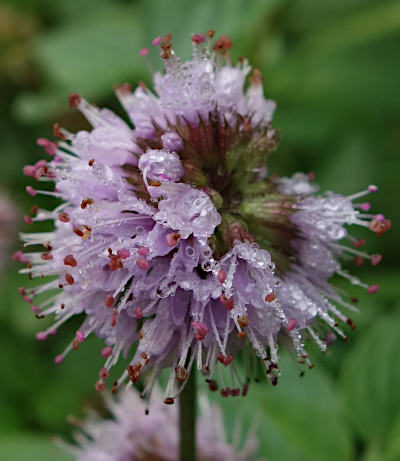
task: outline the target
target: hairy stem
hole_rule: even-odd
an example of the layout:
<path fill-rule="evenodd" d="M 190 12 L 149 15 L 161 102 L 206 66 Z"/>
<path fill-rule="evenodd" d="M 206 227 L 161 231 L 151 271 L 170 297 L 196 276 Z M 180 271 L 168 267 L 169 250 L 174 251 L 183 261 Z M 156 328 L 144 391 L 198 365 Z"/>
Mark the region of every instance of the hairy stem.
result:
<path fill-rule="evenodd" d="M 189 376 L 186 385 L 179 398 L 179 414 L 180 436 L 180 461 L 196 461 L 196 378 L 195 373 L 191 372 Z"/>

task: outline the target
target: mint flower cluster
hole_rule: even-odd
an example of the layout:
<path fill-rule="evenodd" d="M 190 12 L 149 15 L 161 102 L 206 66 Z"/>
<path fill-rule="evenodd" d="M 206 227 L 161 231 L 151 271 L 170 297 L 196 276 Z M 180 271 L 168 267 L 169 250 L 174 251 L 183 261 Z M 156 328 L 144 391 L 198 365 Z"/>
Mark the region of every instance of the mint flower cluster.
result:
<path fill-rule="evenodd" d="M 112 419 L 104 419 L 94 411 L 90 411 L 84 420 L 76 420 L 77 430 L 74 435 L 76 445 L 68 445 L 64 443 L 65 449 L 78 461 L 174 461 L 178 459 L 179 453 L 179 426 L 177 406 L 167 406 L 162 404 L 162 395 L 157 388 L 153 393 L 151 411 L 146 415 L 147 410 L 145 402 L 140 397 L 139 393 L 133 389 L 126 389 L 119 394 L 117 401 L 105 394 L 105 402 Z M 259 444 L 253 427 L 244 435 L 240 426 L 231 443 L 228 442 L 221 411 L 219 407 L 202 396 L 200 400 L 202 410 L 196 423 L 197 443 L 197 461 L 264 461 L 256 456 Z"/>
<path fill-rule="evenodd" d="M 60 205 L 49 211 L 37 207 L 24 219 L 28 223 L 49 220 L 54 222 L 54 232 L 21 234 L 26 248 L 13 256 L 27 266 L 21 271 L 31 278 L 50 278 L 34 288 L 19 289 L 38 317 L 55 316 L 54 325 L 36 335 L 41 341 L 56 333 L 62 324 L 75 315 L 84 314 L 84 321 L 63 352 L 54 358 L 58 364 L 92 334 L 104 339 L 104 362 L 95 388 L 100 391 L 108 387 L 115 391 L 123 382 L 143 380 L 143 396 L 148 398 L 159 375 L 167 368 L 170 374 L 164 397 L 165 403 L 172 403 L 185 386 L 189 373 L 201 372 L 210 389 L 226 396 L 246 395 L 250 374 L 241 370 L 250 369 L 256 355 L 273 385 L 279 379 L 278 346 L 282 341 L 296 353 L 299 363 L 312 367 L 304 342 L 311 337 L 323 352 L 337 335 L 346 338 L 346 330 L 355 324 L 344 312 L 355 310 L 353 295 L 337 291 L 329 281 L 335 274 L 374 294 L 380 287 L 364 283 L 341 266 L 341 259 L 354 259 L 357 267 L 365 260 L 377 266 L 382 256 L 360 251 L 365 241 L 354 238 L 348 230 L 349 225 L 361 226 L 379 236 L 390 229 L 391 222 L 382 215 L 369 213 L 370 203 L 359 200 L 378 191 L 373 185 L 349 197 L 330 192 L 318 194 L 311 174 L 296 173 L 291 177 L 278 177 L 267 170 L 268 155 L 277 145 L 280 135 L 271 125 L 276 103 L 264 97 L 261 74 L 243 58 L 233 65 L 230 56 L 231 40 L 225 35 L 214 41 L 214 31 L 192 35 L 192 59 L 184 62 L 174 54 L 170 36 L 154 38 L 153 47 L 159 48 L 165 71 L 153 74 L 154 92 L 141 83 L 133 92 L 129 84 L 116 86 L 116 95 L 129 116 L 128 123 L 109 110 L 93 106 L 77 94 L 70 95 L 70 105 L 80 111 L 94 128 L 73 133 L 54 124 L 55 141 L 41 138 L 37 141 L 51 158 L 23 168 L 26 175 L 44 183 L 43 188 L 26 187 L 29 195 L 46 194 L 60 199 Z M 126 369 L 116 381 L 108 379 L 111 368 L 120 360 L 126 360 Z M 230 368 L 229 383 L 220 368 Z M 139 52 L 147 60 L 148 48 Z M 244 367 L 235 365 L 242 355 Z M 45 186 L 54 182 L 54 191 Z"/>

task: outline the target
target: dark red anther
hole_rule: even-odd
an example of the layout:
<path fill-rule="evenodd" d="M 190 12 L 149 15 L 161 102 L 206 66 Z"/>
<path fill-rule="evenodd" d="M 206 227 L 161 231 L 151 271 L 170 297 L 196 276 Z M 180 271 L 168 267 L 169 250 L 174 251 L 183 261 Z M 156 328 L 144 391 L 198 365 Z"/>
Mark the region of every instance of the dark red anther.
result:
<path fill-rule="evenodd" d="M 375 284 L 370 286 L 369 286 L 367 290 L 368 294 L 373 294 L 379 291 L 379 285 Z"/>
<path fill-rule="evenodd" d="M 218 354 L 217 357 L 218 361 L 222 363 L 224 366 L 228 366 L 234 359 L 234 356 L 230 355 L 227 355 L 225 356 L 221 354 Z"/>
<path fill-rule="evenodd" d="M 51 141 L 46 138 L 38 138 L 36 142 L 38 146 L 44 147 L 45 151 L 48 155 L 53 156 L 55 155 L 58 147 L 57 144 Z M 36 167 L 40 166 L 44 166 L 43 162 L 41 164 L 37 164 L 35 165 Z"/>
<path fill-rule="evenodd" d="M 351 318 L 347 318 L 346 323 L 350 326 L 352 330 L 355 330 L 356 329 L 356 325 Z"/>
<path fill-rule="evenodd" d="M 73 285 L 74 283 L 74 279 L 72 275 L 68 273 L 66 273 L 65 276 L 65 278 L 67 282 L 69 285 Z"/>
<path fill-rule="evenodd" d="M 380 263 L 382 259 L 382 255 L 378 254 L 375 254 L 371 256 L 371 264 L 372 266 L 376 266 Z"/>
<path fill-rule="evenodd" d="M 140 379 L 141 375 L 142 364 L 140 363 L 135 364 L 137 365 L 129 365 L 127 368 L 127 372 L 128 370 L 129 377 L 132 383 L 135 383 Z"/>
<path fill-rule="evenodd" d="M 208 38 L 211 38 L 209 39 L 213 38 L 214 34 L 215 36 L 215 30 L 209 30 L 206 34 Z"/>
<path fill-rule="evenodd" d="M 114 382 L 113 387 L 112 385 L 111 392 L 112 394 L 116 394 L 116 393 L 118 389 L 118 382 L 116 382 L 118 381 Z"/>
<path fill-rule="evenodd" d="M 126 249 L 120 249 L 118 250 L 117 251 L 117 255 L 122 259 L 126 259 L 130 257 L 131 255 L 130 251 Z"/>
<path fill-rule="evenodd" d="M 279 377 L 276 376 L 272 377 L 271 382 L 273 386 L 276 386 L 278 383 L 278 378 Z"/>
<path fill-rule="evenodd" d="M 166 236 L 166 241 L 168 245 L 168 246 L 172 247 L 177 245 L 180 239 L 181 235 L 181 234 L 174 232 L 170 233 L 169 232 Z"/>
<path fill-rule="evenodd" d="M 76 336 L 75 337 L 78 342 L 81 343 L 85 340 L 85 336 L 83 332 L 81 330 L 77 330 L 76 332 Z"/>
<path fill-rule="evenodd" d="M 147 361 L 148 359 L 149 361 L 148 356 L 145 352 L 144 352 L 141 353 L 141 358 Z"/>
<path fill-rule="evenodd" d="M 53 135 L 58 138 L 64 141 L 66 140 L 66 138 L 64 134 L 60 131 L 60 124 L 57 122 L 53 124 Z"/>
<path fill-rule="evenodd" d="M 296 319 L 292 318 L 290 318 L 287 323 L 287 324 L 286 328 L 289 332 L 293 330 L 297 327 L 298 323 Z"/>
<path fill-rule="evenodd" d="M 114 90 L 120 94 L 128 94 L 132 93 L 133 89 L 131 84 L 126 82 L 126 83 L 121 84 L 117 84 L 114 86 Z"/>
<path fill-rule="evenodd" d="M 32 165 L 25 165 L 23 168 L 23 174 L 29 177 L 35 177 L 36 171 L 36 167 Z"/>
<path fill-rule="evenodd" d="M 123 264 L 120 257 L 117 255 L 109 254 L 110 262 L 108 266 L 109 266 L 110 270 L 115 271 L 123 268 Z"/>
<path fill-rule="evenodd" d="M 72 346 L 73 350 L 76 350 L 74 351 L 78 350 L 80 343 L 77 339 L 74 339 L 72 343 Z"/>
<path fill-rule="evenodd" d="M 386 232 L 390 230 L 391 226 L 391 220 L 387 219 L 386 218 L 383 222 L 377 218 L 373 218 L 375 219 L 372 219 L 369 225 L 370 230 L 371 230 L 376 233 L 377 237 L 382 235 Z"/>
<path fill-rule="evenodd" d="M 218 385 L 217 381 L 208 379 L 205 380 L 208 385 L 210 391 L 214 392 L 217 391 L 219 386 Z"/>
<path fill-rule="evenodd" d="M 233 297 L 229 298 L 229 299 L 223 294 L 221 294 L 219 300 L 220 298 L 220 302 L 225 306 L 228 311 L 231 311 L 234 307 L 234 301 Z"/>
<path fill-rule="evenodd" d="M 93 166 L 95 160 L 94 159 L 90 159 L 88 163 L 89 166 Z"/>
<path fill-rule="evenodd" d="M 109 376 L 109 370 L 107 368 L 103 367 L 104 368 L 101 368 L 98 374 L 98 376 L 102 379 L 107 379 Z"/>
<path fill-rule="evenodd" d="M 70 218 L 68 214 L 69 213 L 64 212 L 60 212 L 62 213 L 59 213 L 58 217 L 61 222 L 65 222 L 66 223 L 70 222 Z"/>
<path fill-rule="evenodd" d="M 199 341 L 200 341 L 204 339 L 209 330 L 209 329 L 206 324 L 205 324 L 202 322 L 192 322 L 191 325 L 194 329 L 196 332 L 194 336 L 195 339 Z"/>
<path fill-rule="evenodd" d="M 150 266 L 150 262 L 148 260 L 143 257 L 138 257 L 136 261 L 136 265 L 142 270 L 148 271 L 146 270 L 148 270 Z"/>
<path fill-rule="evenodd" d="M 81 100 L 81 96 L 79 94 L 75 93 L 71 93 L 69 96 L 69 103 L 70 107 L 77 107 Z"/>
<path fill-rule="evenodd" d="M 240 388 L 232 388 L 230 391 L 230 395 L 234 397 L 240 396 L 241 390 L 240 392 Z"/>
<path fill-rule="evenodd" d="M 114 299 L 113 296 L 109 295 L 108 294 L 105 298 L 105 305 L 108 307 L 113 307 L 114 303 Z"/>
<path fill-rule="evenodd" d="M 41 259 L 44 260 L 52 260 L 53 258 L 53 257 L 50 252 L 45 252 L 41 254 Z"/>
<path fill-rule="evenodd" d="M 92 229 L 91 227 L 86 225 L 83 225 L 73 229 L 73 232 L 78 236 L 84 240 L 90 237 Z"/>
<path fill-rule="evenodd" d="M 139 247 L 137 251 L 139 255 L 143 256 L 147 256 L 148 255 L 150 251 L 148 247 L 144 247 L 143 246 Z"/>
<path fill-rule="evenodd" d="M 95 384 L 95 390 L 98 392 L 103 392 L 106 388 L 106 383 L 103 379 L 99 379 Z"/>
<path fill-rule="evenodd" d="M 361 267 L 363 263 L 363 259 L 362 256 L 358 255 L 358 257 L 357 255 L 354 261 L 355 266 L 360 267 Z"/>
<path fill-rule="evenodd" d="M 193 43 L 200 44 L 204 42 L 205 41 L 205 37 L 204 34 L 194 34 L 191 39 Z"/>
<path fill-rule="evenodd" d="M 228 387 L 221 389 L 220 393 L 222 397 L 228 397 L 230 394 L 230 388 Z"/>
<path fill-rule="evenodd" d="M 115 308 L 113 311 L 113 313 L 111 317 L 111 326 L 114 327 L 115 327 L 115 326 L 117 322 L 118 312 Z"/>
<path fill-rule="evenodd" d="M 183 367 L 176 367 L 175 369 L 175 373 L 176 377 L 179 382 L 183 382 L 187 380 L 188 374 L 185 368 Z"/>
<path fill-rule="evenodd" d="M 29 225 L 32 225 L 33 224 L 33 220 L 32 219 L 29 215 L 25 215 L 24 218 L 24 222 Z"/>
<path fill-rule="evenodd" d="M 222 283 L 224 283 L 226 279 L 227 275 L 225 271 L 221 269 L 222 270 L 219 270 L 217 277 L 219 282 Z"/>
<path fill-rule="evenodd" d="M 103 358 L 107 358 L 112 355 L 113 351 L 111 347 L 109 346 L 105 346 L 101 351 L 101 355 Z"/>
<path fill-rule="evenodd" d="M 77 262 L 73 255 L 71 254 L 64 256 L 64 265 L 71 266 L 71 267 L 75 267 L 77 266 Z"/>
<path fill-rule="evenodd" d="M 88 198 L 81 200 L 81 209 L 85 209 L 87 206 L 88 205 L 92 205 L 94 203 L 92 199 Z"/>
<path fill-rule="evenodd" d="M 33 197 L 37 194 L 37 191 L 30 186 L 28 186 L 30 185 L 26 186 L 26 189 L 27 193 Z"/>
<path fill-rule="evenodd" d="M 167 397 L 169 398 L 165 398 L 164 403 L 168 405 L 170 405 L 174 404 L 174 399 L 171 397 Z"/>
<path fill-rule="evenodd" d="M 275 300 L 276 299 L 276 295 L 272 292 L 268 294 L 265 297 L 265 301 L 270 303 L 271 302 Z"/>
<path fill-rule="evenodd" d="M 228 51 L 233 45 L 233 44 L 229 36 L 225 35 L 221 35 L 220 38 L 218 38 L 214 44 L 213 49 L 214 51 L 221 52 Z"/>
<path fill-rule="evenodd" d="M 261 86 L 263 83 L 263 77 L 261 71 L 257 69 L 254 69 L 251 74 L 249 78 L 250 82 L 252 85 Z"/>
<path fill-rule="evenodd" d="M 238 323 L 239 324 L 241 328 L 243 328 L 247 327 L 249 323 L 249 319 L 247 315 L 243 314 L 245 315 L 243 315 L 237 319 Z"/>
<path fill-rule="evenodd" d="M 355 241 L 353 244 L 354 247 L 357 248 L 366 244 L 366 239 L 362 239 Z"/>

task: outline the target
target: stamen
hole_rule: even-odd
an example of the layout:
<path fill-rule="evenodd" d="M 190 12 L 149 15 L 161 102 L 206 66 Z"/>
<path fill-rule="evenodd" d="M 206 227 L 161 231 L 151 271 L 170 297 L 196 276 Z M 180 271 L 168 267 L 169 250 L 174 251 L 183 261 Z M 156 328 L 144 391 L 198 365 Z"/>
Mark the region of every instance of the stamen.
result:
<path fill-rule="evenodd" d="M 373 294 L 379 291 L 380 288 L 379 285 L 375 284 L 370 286 L 367 289 L 368 294 Z"/>
<path fill-rule="evenodd" d="M 145 271 L 149 269 L 150 265 L 150 262 L 146 259 L 143 257 L 138 257 L 136 261 L 136 265 L 141 269 Z"/>
<path fill-rule="evenodd" d="M 174 232 L 166 235 L 166 239 L 168 246 L 170 246 L 172 247 L 177 245 L 181 236 L 179 233 Z"/>
<path fill-rule="evenodd" d="M 201 322 L 192 322 L 191 324 L 194 329 L 196 332 L 195 336 L 194 337 L 196 340 L 201 341 L 204 339 L 209 330 L 206 324 L 205 324 Z"/>
<path fill-rule="evenodd" d="M 143 57 L 148 55 L 149 54 L 149 50 L 148 48 L 144 48 L 140 50 L 139 51 L 139 56 Z"/>

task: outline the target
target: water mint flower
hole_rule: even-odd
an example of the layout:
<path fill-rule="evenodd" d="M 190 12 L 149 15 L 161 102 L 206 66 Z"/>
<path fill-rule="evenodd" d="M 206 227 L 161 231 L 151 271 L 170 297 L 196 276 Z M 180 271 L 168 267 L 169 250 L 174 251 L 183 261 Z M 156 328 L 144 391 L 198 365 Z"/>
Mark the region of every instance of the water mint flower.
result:
<path fill-rule="evenodd" d="M 84 421 L 75 421 L 79 429 L 74 435 L 76 445 L 64 445 L 67 451 L 71 453 L 77 461 L 124 461 L 128 460 L 141 461 L 155 460 L 160 461 L 175 461 L 178 457 L 179 446 L 178 413 L 175 406 L 171 407 L 162 404 L 161 393 L 156 389 L 152 397 L 152 405 L 149 413 L 144 402 L 139 396 L 138 392 L 133 389 L 127 389 L 119 394 L 118 400 L 112 399 L 106 395 L 105 402 L 113 419 L 103 419 L 92 410 Z M 226 436 L 221 412 L 219 407 L 214 403 L 210 403 L 206 398 L 201 397 L 202 410 L 197 422 L 197 461 L 255 461 L 258 448 L 258 443 L 253 428 L 249 431 L 243 444 L 239 446 L 240 441 L 236 439 L 235 444 L 229 444 Z"/>
<path fill-rule="evenodd" d="M 134 383 L 144 376 L 144 395 L 148 398 L 157 378 L 164 369 L 171 371 L 164 399 L 170 404 L 181 391 L 194 367 L 202 372 L 211 390 L 220 390 L 222 396 L 246 394 L 249 376 L 241 373 L 236 365 L 238 355 L 246 358 L 254 349 L 273 385 L 279 380 L 278 343 L 282 337 L 295 350 L 299 362 L 312 366 L 304 345 L 310 337 L 324 350 L 334 334 L 346 337 L 344 327 L 355 325 L 341 310 L 354 310 L 354 297 L 336 291 L 328 280 L 336 274 L 374 294 L 379 288 L 376 284 L 367 285 L 341 268 L 340 258 L 354 258 L 357 266 L 367 259 L 375 266 L 382 256 L 369 255 L 358 248 L 365 242 L 352 237 L 347 226 L 360 225 L 380 235 L 390 229 L 390 221 L 381 215 L 368 214 L 370 203 L 357 200 L 378 190 L 375 186 L 349 197 L 328 193 L 319 195 L 311 174 L 280 178 L 267 173 L 267 156 L 277 145 L 279 134 L 270 125 L 276 103 L 264 97 L 260 71 L 252 70 L 245 58 L 232 65 L 229 53 L 232 43 L 226 35 L 213 42 L 212 32 L 193 35 L 193 59 L 183 63 L 174 53 L 169 37 L 154 39 L 153 44 L 160 47 L 165 72 L 153 74 L 155 94 L 142 83 L 133 92 L 129 84 L 119 85 L 115 91 L 129 117 L 131 125 L 108 110 L 94 107 L 77 94 L 70 95 L 70 104 L 82 112 L 94 129 L 73 134 L 55 124 L 54 131 L 57 141 L 37 140 L 52 158 L 23 168 L 26 175 L 44 183 L 55 182 L 55 189 L 26 187 L 29 195 L 46 194 L 60 199 L 60 205 L 51 211 L 39 209 L 26 222 L 49 220 L 56 226 L 53 232 L 22 234 L 27 251 L 18 255 L 29 277 L 52 277 L 42 285 L 20 291 L 39 318 L 55 314 L 55 324 L 37 335 L 38 340 L 46 339 L 71 317 L 84 313 L 84 321 L 64 351 L 54 359 L 59 363 L 92 333 L 105 340 L 101 354 L 106 359 L 95 389 L 102 391 L 107 387 L 109 371 L 123 356 L 128 367 L 112 386 L 113 391 L 127 379 Z M 226 383 L 220 370 L 229 367 L 231 380 Z M 146 57 L 148 48 L 139 53 Z M 247 76 L 250 85 L 244 90 Z"/>

